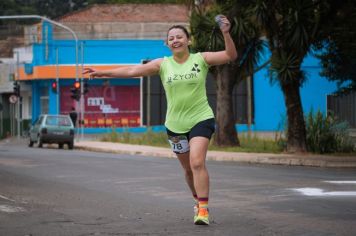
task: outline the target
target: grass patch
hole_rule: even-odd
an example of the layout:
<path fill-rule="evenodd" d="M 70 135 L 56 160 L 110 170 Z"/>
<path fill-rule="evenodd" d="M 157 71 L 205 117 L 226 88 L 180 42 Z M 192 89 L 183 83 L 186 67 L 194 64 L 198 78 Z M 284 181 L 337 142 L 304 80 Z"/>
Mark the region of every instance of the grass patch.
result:
<path fill-rule="evenodd" d="M 167 136 L 166 133 L 162 132 L 153 132 L 149 130 L 149 131 L 142 133 L 134 133 L 126 132 L 118 133 L 113 130 L 110 134 L 107 134 L 103 136 L 100 140 L 106 142 L 114 142 L 139 145 L 144 145 L 162 147 L 169 147 L 169 144 L 167 140 Z"/>
<path fill-rule="evenodd" d="M 240 152 L 275 153 L 279 153 L 283 151 L 283 145 L 284 141 L 280 138 L 270 139 L 265 139 L 257 137 L 258 136 L 249 137 L 245 135 L 239 135 L 240 147 L 221 147 L 213 145 L 213 140 L 211 141 L 209 146 L 209 150 L 223 151 L 234 152 Z M 142 145 L 154 146 L 159 147 L 164 147 L 168 148 L 169 144 L 167 138 L 167 134 L 164 132 L 155 132 L 149 131 L 142 133 L 132 133 L 126 132 L 118 133 L 113 130 L 111 133 L 104 135 L 101 139 L 101 141 L 112 142 L 116 142 L 129 144 Z"/>
<path fill-rule="evenodd" d="M 240 143 L 240 147 L 221 147 L 213 145 L 212 142 L 209 146 L 209 150 L 223 151 L 234 152 L 244 152 L 265 153 L 281 153 L 283 150 L 283 146 L 279 140 L 266 139 L 260 138 L 256 136 L 250 137 L 242 135 L 240 136 L 239 137 Z"/>

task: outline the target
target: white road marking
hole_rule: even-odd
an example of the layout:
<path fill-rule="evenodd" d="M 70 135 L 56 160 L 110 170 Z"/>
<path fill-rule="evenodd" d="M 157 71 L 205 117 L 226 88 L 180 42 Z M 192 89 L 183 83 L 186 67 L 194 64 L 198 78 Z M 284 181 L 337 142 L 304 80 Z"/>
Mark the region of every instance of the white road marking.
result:
<path fill-rule="evenodd" d="M 356 191 L 324 191 L 323 189 L 317 188 L 312 188 L 306 187 L 308 188 L 296 188 L 291 190 L 296 191 L 304 195 L 309 196 L 341 196 L 345 197 L 356 196 Z M 321 181 L 325 183 L 338 184 L 344 184 L 348 185 L 352 184 L 356 184 L 356 181 L 352 180 L 341 180 L 339 181 L 330 180 L 326 181 Z"/>
<path fill-rule="evenodd" d="M 323 181 L 327 183 L 340 184 L 356 184 L 356 181 Z"/>
<path fill-rule="evenodd" d="M 15 200 L 9 198 L 2 195 L 0 195 L 0 198 L 10 201 L 15 202 Z"/>
<path fill-rule="evenodd" d="M 356 196 L 356 191 L 336 191 L 324 192 L 324 190 L 323 189 L 315 188 L 298 188 L 292 190 L 302 193 L 303 195 L 310 196 L 331 196 L 346 196 L 344 197 L 352 196 Z"/>
<path fill-rule="evenodd" d="M 0 205 L 0 211 L 4 212 L 9 213 L 24 212 L 25 210 L 24 208 L 20 207 L 16 207 L 5 205 Z"/>

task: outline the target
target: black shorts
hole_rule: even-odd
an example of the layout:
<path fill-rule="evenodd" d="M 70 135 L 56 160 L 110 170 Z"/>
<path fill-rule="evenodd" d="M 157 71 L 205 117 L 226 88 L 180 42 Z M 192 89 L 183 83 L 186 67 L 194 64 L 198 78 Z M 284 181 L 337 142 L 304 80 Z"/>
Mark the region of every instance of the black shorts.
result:
<path fill-rule="evenodd" d="M 167 128 L 166 129 L 168 137 L 185 136 L 188 140 L 188 141 L 194 137 L 205 137 L 209 139 L 210 140 L 212 135 L 215 131 L 215 120 L 214 118 L 210 118 L 212 119 L 205 120 L 198 123 L 194 126 L 192 128 L 189 132 L 181 134 L 175 133 L 171 131 Z"/>
<path fill-rule="evenodd" d="M 211 119 L 205 120 L 198 123 L 193 127 L 192 128 L 189 132 L 180 134 L 176 133 L 173 132 L 166 128 L 167 133 L 168 137 L 168 140 L 171 146 L 173 152 L 177 154 L 181 154 L 186 153 L 190 151 L 189 140 L 193 138 L 194 137 L 205 137 L 209 139 L 209 141 L 211 137 L 215 130 L 215 120 L 216 119 L 212 118 Z"/>

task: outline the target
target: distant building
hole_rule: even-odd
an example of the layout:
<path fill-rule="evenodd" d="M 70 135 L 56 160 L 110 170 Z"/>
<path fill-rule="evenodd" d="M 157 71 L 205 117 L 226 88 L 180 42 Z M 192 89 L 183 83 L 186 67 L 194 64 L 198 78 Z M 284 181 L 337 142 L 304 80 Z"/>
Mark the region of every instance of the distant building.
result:
<path fill-rule="evenodd" d="M 73 105 L 79 113 L 79 118 L 83 117 L 84 126 L 94 128 L 132 126 L 142 126 L 142 118 L 143 102 L 141 86 L 143 78 L 116 78 L 98 79 L 90 81 L 85 79 L 89 91 L 83 97 L 83 104 L 71 98 L 71 89 L 76 79 L 82 79 L 81 71 L 84 65 L 99 68 L 113 68 L 126 65 L 140 64 L 147 60 L 165 56 L 171 54 L 164 43 L 168 28 L 174 24 L 180 24 L 188 26 L 189 16 L 189 11 L 184 5 L 174 4 L 105 4 L 103 5 L 92 5 L 82 10 L 65 15 L 55 20 L 71 28 L 79 38 L 77 49 L 72 34 L 67 30 L 44 22 L 26 28 L 25 33 L 26 42 L 33 50 L 32 59 L 20 69 L 19 80 L 31 84 L 31 93 L 27 99 L 32 101 L 31 111 L 32 123 L 41 113 L 58 113 L 67 114 Z M 51 84 L 58 80 L 58 93 L 52 89 Z M 85 113 L 81 114 L 82 106 L 84 107 Z"/>
<path fill-rule="evenodd" d="M 81 10 L 70 13 L 60 17 L 54 20 L 67 26 L 77 33 L 78 38 L 87 40 L 92 39 L 98 40 L 99 39 L 154 39 L 161 40 L 165 38 L 168 28 L 174 24 L 179 24 L 188 26 L 189 18 L 189 9 L 181 4 L 95 4 Z M 36 25 L 26 28 L 26 42 L 37 42 L 41 40 L 41 34 L 40 25 Z M 58 27 L 53 27 L 53 38 L 58 39 L 72 39 L 72 36 L 65 30 Z"/>

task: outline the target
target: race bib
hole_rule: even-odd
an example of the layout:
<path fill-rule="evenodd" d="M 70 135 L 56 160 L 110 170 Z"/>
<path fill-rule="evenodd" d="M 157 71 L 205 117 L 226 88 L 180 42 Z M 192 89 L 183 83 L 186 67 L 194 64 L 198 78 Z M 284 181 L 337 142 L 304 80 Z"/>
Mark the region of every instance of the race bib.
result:
<path fill-rule="evenodd" d="M 180 135 L 182 136 L 169 136 L 169 138 L 168 140 L 170 144 L 173 151 L 173 152 L 178 153 L 185 153 L 189 151 L 190 150 L 189 145 L 189 143 L 186 136 Z"/>

